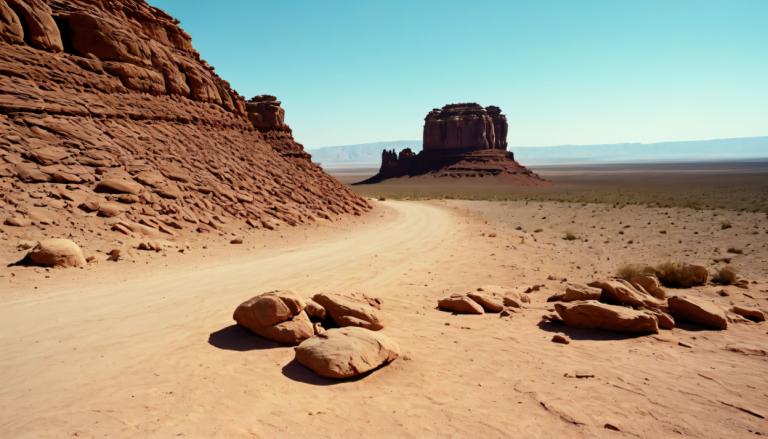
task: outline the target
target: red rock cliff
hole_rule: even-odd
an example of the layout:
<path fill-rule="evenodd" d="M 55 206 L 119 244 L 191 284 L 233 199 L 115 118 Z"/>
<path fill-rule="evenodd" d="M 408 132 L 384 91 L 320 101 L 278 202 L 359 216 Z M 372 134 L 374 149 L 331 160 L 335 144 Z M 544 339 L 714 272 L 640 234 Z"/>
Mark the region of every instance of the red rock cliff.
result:
<path fill-rule="evenodd" d="M 201 58 L 175 19 L 140 0 L 0 0 L 0 214 L 29 219 L 35 224 L 49 222 L 77 225 L 83 215 L 102 215 L 106 226 L 138 223 L 171 235 L 181 229 L 210 230 L 231 222 L 261 227 L 308 222 L 345 213 L 362 213 L 369 205 L 313 164 L 284 122 L 284 112 L 276 98 L 262 96 L 248 103 Z M 99 209 L 106 205 L 120 209 Z"/>

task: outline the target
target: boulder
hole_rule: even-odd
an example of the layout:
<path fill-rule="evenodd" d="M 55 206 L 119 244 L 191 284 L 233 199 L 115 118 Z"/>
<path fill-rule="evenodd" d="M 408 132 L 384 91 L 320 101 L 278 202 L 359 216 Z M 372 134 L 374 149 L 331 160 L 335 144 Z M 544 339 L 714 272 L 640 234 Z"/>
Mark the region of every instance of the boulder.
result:
<path fill-rule="evenodd" d="M 673 296 L 668 299 L 668 303 L 669 311 L 676 320 L 683 321 L 699 325 L 705 327 L 721 330 L 727 329 L 728 322 L 724 311 L 712 303 L 706 301 L 685 296 Z"/>
<path fill-rule="evenodd" d="M 47 239 L 40 242 L 32 249 L 28 255 L 29 262 L 34 265 L 46 267 L 81 267 L 86 265 L 86 260 L 80 247 L 75 243 L 69 239 L 57 238 L 52 239 Z"/>
<path fill-rule="evenodd" d="M 622 279 L 612 279 L 610 280 L 596 281 L 589 284 L 589 286 L 599 288 L 602 290 L 600 301 L 612 304 L 616 304 L 638 308 L 657 308 L 663 305 L 663 302 L 644 291 L 638 290 L 630 283 Z"/>
<path fill-rule="evenodd" d="M 486 312 L 495 313 L 500 312 L 504 307 L 502 298 L 497 296 L 491 292 L 485 291 L 476 291 L 467 293 L 468 297 L 478 303 Z"/>
<path fill-rule="evenodd" d="M 579 283 L 568 283 L 564 294 L 559 299 L 560 301 L 567 302 L 586 300 L 600 300 L 602 289 Z"/>
<path fill-rule="evenodd" d="M 258 295 L 244 302 L 237 307 L 233 315 L 234 320 L 240 325 L 255 332 L 262 329 L 288 320 L 301 313 L 304 308 L 304 304 L 302 300 L 298 295 L 291 291 L 281 290 L 277 290 Z"/>
<path fill-rule="evenodd" d="M 644 334 L 653 333 L 658 333 L 658 321 L 654 316 L 646 312 L 635 310 L 620 306 L 606 304 L 591 300 L 581 302 L 555 303 L 555 310 L 567 326 L 588 329 L 600 329 L 620 332 Z"/>
<path fill-rule="evenodd" d="M 361 327 L 372 330 L 379 330 L 383 328 L 383 324 L 380 309 L 371 304 L 372 301 L 367 298 L 361 298 L 329 293 L 319 293 L 312 297 L 313 301 L 323 307 L 337 325 L 341 327 L 352 326 Z M 378 304 L 378 302 L 374 301 L 372 302 Z"/>
<path fill-rule="evenodd" d="M 440 299 L 438 302 L 438 308 L 445 311 L 453 312 L 459 314 L 484 314 L 484 309 L 480 304 L 464 294 L 454 294 L 446 298 Z"/>
<path fill-rule="evenodd" d="M 261 336 L 272 340 L 282 344 L 291 345 L 296 345 L 309 338 L 315 334 L 315 329 L 306 312 L 303 311 L 288 320 L 269 326 L 256 328 L 252 331 Z"/>
<path fill-rule="evenodd" d="M 336 379 L 353 377 L 373 370 L 398 358 L 399 354 L 399 348 L 397 344 L 384 334 L 359 327 L 333 328 L 304 341 L 295 349 L 295 357 L 298 362 L 321 376 Z"/>

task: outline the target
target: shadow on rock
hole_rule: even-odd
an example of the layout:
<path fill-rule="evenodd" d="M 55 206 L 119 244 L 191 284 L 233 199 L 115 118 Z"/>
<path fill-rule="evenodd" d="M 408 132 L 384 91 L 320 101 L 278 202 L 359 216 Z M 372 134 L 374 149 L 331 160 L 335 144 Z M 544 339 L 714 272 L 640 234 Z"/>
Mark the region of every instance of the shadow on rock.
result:
<path fill-rule="evenodd" d="M 562 323 L 541 320 L 538 324 L 538 328 L 548 332 L 565 334 L 574 340 L 621 340 L 645 337 L 650 334 L 644 334 L 626 333 L 610 331 L 598 329 L 585 329 L 569 327 Z"/>
<path fill-rule="evenodd" d="M 245 329 L 237 325 L 231 325 L 209 334 L 208 344 L 221 349 L 237 351 L 245 351 L 271 349 L 283 347 L 277 343 L 256 335 Z"/>
<path fill-rule="evenodd" d="M 354 382 L 361 380 L 368 376 L 380 368 L 378 368 L 351 378 L 341 379 L 333 379 L 322 377 L 316 374 L 311 370 L 302 365 L 295 359 L 283 367 L 282 370 L 283 375 L 295 381 L 301 382 L 314 385 L 325 386 L 347 383 Z"/>

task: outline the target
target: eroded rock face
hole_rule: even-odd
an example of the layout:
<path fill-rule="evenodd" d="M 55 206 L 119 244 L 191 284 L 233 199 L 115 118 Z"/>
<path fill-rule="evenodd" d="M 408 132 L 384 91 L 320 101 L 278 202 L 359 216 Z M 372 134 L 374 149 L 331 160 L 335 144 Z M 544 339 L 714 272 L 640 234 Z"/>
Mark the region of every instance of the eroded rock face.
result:
<path fill-rule="evenodd" d="M 424 151 L 450 149 L 469 150 L 490 149 L 497 148 L 497 145 L 503 144 L 506 150 L 506 137 L 497 141 L 496 126 L 502 127 L 506 135 L 506 120 L 498 107 L 491 107 L 494 114 L 493 118 L 487 109 L 475 103 L 448 104 L 441 109 L 434 109 L 425 118 L 423 142 Z"/>
<path fill-rule="evenodd" d="M 646 312 L 615 305 L 610 305 L 590 300 L 581 302 L 555 303 L 555 310 L 567 326 L 588 329 L 600 329 L 621 332 L 636 333 L 640 334 L 657 333 L 659 329 L 656 317 Z"/>
<path fill-rule="evenodd" d="M 34 265 L 45 267 L 81 267 L 86 265 L 86 260 L 80 247 L 75 243 L 68 239 L 55 238 L 41 241 L 32 249 L 28 255 L 29 262 Z"/>
<path fill-rule="evenodd" d="M 313 164 L 284 121 L 284 112 L 276 98 L 263 95 L 249 104 L 199 56 L 176 20 L 142 0 L 0 0 L 0 136 L 0 216 L 6 218 L 33 205 L 50 210 L 48 216 L 80 230 L 85 212 L 77 207 L 87 199 L 98 205 L 108 202 L 124 203 L 123 220 L 140 224 L 168 237 L 184 232 L 213 231 L 228 227 L 271 229 L 336 218 L 344 214 L 361 214 L 369 209 L 368 204 Z M 136 233 L 111 223 L 105 215 L 103 224 L 108 233 Z M 77 202 L 63 195 L 77 192 Z M 114 181 L 131 184 L 105 185 Z"/>
<path fill-rule="evenodd" d="M 399 354 L 399 346 L 387 336 L 381 333 L 358 327 L 344 327 L 331 329 L 308 339 L 301 343 L 295 350 L 295 357 L 298 362 L 321 376 L 331 378 L 350 378 L 373 370 L 398 358 Z"/>

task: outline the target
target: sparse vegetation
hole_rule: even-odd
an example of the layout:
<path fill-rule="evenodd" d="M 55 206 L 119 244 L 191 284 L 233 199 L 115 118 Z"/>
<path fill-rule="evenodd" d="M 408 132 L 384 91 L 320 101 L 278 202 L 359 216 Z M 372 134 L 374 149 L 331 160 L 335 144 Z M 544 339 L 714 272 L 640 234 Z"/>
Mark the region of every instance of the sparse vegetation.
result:
<path fill-rule="evenodd" d="M 670 287 L 689 288 L 695 286 L 702 285 L 706 282 L 708 274 L 704 268 L 699 266 L 695 266 L 690 264 L 677 262 L 667 262 L 657 266 L 654 272 L 664 286 Z"/>
<path fill-rule="evenodd" d="M 728 265 L 717 270 L 717 271 L 711 280 L 715 283 L 723 285 L 730 285 L 735 283 L 737 279 L 737 272 L 732 266 Z"/>
<path fill-rule="evenodd" d="M 656 274 L 656 270 L 652 267 L 647 265 L 639 264 L 629 264 L 621 267 L 617 272 L 617 277 L 629 281 L 631 278 L 639 276 L 654 275 Z"/>

